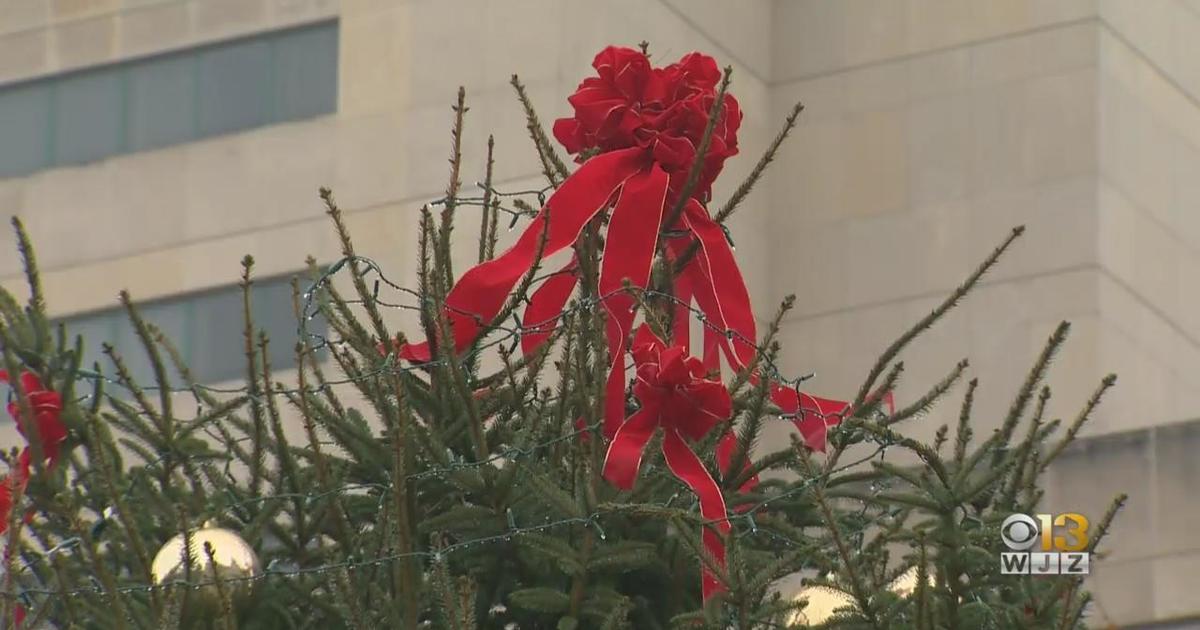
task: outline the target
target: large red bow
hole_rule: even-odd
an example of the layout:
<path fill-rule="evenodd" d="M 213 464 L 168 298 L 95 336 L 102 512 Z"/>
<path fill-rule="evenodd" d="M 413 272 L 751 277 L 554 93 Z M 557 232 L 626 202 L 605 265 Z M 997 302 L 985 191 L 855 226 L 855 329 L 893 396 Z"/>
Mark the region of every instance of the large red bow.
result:
<path fill-rule="evenodd" d="M 735 98 L 726 94 L 705 155 L 697 156 L 721 75 L 714 59 L 695 52 L 664 68 L 652 68 L 644 54 L 628 48 L 608 47 L 592 62 L 598 76 L 585 79 L 570 100 L 576 115 L 556 121 L 553 133 L 583 165 L 565 180 L 510 250 L 467 271 L 447 295 L 446 306 L 456 352 L 469 347 L 501 310 L 512 288 L 535 263 L 542 238 L 541 257 L 546 258 L 574 244 L 586 224 L 611 206 L 598 287 L 608 319 L 607 339 L 613 363 L 607 383 L 604 434 L 611 437 L 624 419 L 625 351 L 634 318 L 634 297 L 623 291 L 625 283 L 646 288 L 662 231 L 677 229 L 698 239 L 701 252 L 684 272 L 708 300 L 701 303 L 707 313 L 747 346 L 740 356 L 753 355 L 754 331 L 749 297 L 724 233 L 697 199 L 706 197 L 726 158 L 738 153 L 736 133 L 742 118 Z M 532 351 L 545 340 L 577 283 L 573 262 L 534 291 L 523 318 L 529 332 L 522 341 L 525 352 Z M 702 160 L 699 180 L 684 206 L 679 225 L 665 225 L 665 210 L 679 199 L 693 161 Z M 401 347 L 400 358 L 421 362 L 432 359 L 429 342 Z M 581 153 L 597 149 L 601 153 L 584 162 Z"/>
<path fill-rule="evenodd" d="M 646 445 L 659 427 L 663 429 L 662 451 L 667 467 L 698 496 L 702 515 L 723 533 L 730 531 L 725 502 L 719 486 L 684 439 L 698 440 L 732 414 L 732 401 L 726 388 L 720 381 L 706 378 L 706 371 L 701 360 L 690 356 L 682 346 L 668 346 L 644 324 L 637 331 L 632 350 L 637 374 L 633 390 L 642 407 L 620 426 L 608 448 L 603 471 L 604 477 L 619 488 L 628 489 L 633 487 Z M 724 564 L 725 550 L 720 535 L 706 527 L 703 532 L 703 545 L 719 563 Z M 705 569 L 702 590 L 705 598 L 723 587 L 715 576 Z"/>

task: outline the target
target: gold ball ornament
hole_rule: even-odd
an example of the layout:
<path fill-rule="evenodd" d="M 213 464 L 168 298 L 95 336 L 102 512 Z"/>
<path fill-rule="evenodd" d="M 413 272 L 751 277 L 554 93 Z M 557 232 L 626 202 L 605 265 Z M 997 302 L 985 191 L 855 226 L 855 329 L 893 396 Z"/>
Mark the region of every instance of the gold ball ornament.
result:
<path fill-rule="evenodd" d="M 807 600 L 807 605 L 801 610 L 796 612 L 791 623 L 800 623 L 808 625 L 817 625 L 830 619 L 838 610 L 849 607 L 855 608 L 857 606 L 852 596 L 840 590 L 824 586 L 812 585 L 803 587 L 794 598 L 798 600 Z"/>
<path fill-rule="evenodd" d="M 918 568 L 914 566 L 896 578 L 889 586 L 890 591 L 902 597 L 907 597 L 915 592 L 918 582 Z M 932 576 L 926 573 L 926 582 L 927 586 L 933 586 Z"/>
<path fill-rule="evenodd" d="M 811 585 L 803 588 L 796 594 L 795 599 L 808 601 L 806 607 L 795 614 L 791 623 L 802 623 L 808 625 L 814 625 L 826 622 L 838 611 L 848 607 L 857 609 L 857 604 L 851 595 L 840 590 L 825 586 Z M 908 597 L 916 590 L 918 572 L 915 566 L 898 577 L 888 586 L 888 590 L 902 597 Z M 927 574 L 927 585 L 932 583 Z"/>
<path fill-rule="evenodd" d="M 219 609 L 221 605 L 217 579 L 236 607 L 247 600 L 252 593 L 256 582 L 255 578 L 261 575 L 261 566 L 253 548 L 234 531 L 218 527 L 211 521 L 190 534 L 190 548 L 191 568 L 189 577 L 184 552 L 185 540 L 183 535 L 177 535 L 166 542 L 156 554 L 151 567 L 153 584 L 160 586 L 176 582 L 187 582 L 200 585 L 188 594 L 188 606 Z M 206 549 L 206 545 L 212 549 L 211 559 Z"/>

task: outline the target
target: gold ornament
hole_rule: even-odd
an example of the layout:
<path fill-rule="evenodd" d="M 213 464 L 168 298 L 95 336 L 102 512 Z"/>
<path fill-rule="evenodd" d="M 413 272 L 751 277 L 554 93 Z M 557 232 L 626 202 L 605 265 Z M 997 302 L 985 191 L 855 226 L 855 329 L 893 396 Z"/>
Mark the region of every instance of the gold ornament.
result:
<path fill-rule="evenodd" d="M 188 596 L 189 603 L 195 598 L 197 606 L 221 606 L 216 580 L 221 580 L 221 586 L 230 597 L 235 606 L 247 599 L 253 590 L 255 583 L 254 578 L 261 574 L 260 564 L 252 547 L 236 533 L 227 529 L 217 527 L 210 520 L 201 528 L 190 534 L 192 567 L 189 579 L 184 558 L 184 536 L 178 535 L 166 542 L 155 556 L 151 566 L 153 583 L 160 586 L 174 582 L 188 582 L 202 585 Z M 206 544 L 212 548 L 211 560 L 206 550 Z"/>
<path fill-rule="evenodd" d="M 889 586 L 890 591 L 902 597 L 906 597 L 912 594 L 916 590 L 918 575 L 918 570 L 915 565 L 907 571 L 895 579 Z M 932 586 L 932 577 L 927 573 L 926 576 L 926 582 L 927 586 Z"/>
<path fill-rule="evenodd" d="M 837 610 L 849 607 L 857 607 L 852 596 L 840 590 L 824 586 L 811 585 L 803 587 L 794 598 L 798 600 L 807 600 L 807 605 L 801 610 L 796 612 L 791 623 L 802 623 L 808 625 L 814 625 L 823 623 L 832 617 Z"/>
<path fill-rule="evenodd" d="M 798 600 L 807 600 L 808 604 L 794 615 L 791 623 L 802 623 L 812 625 L 823 623 L 832 617 L 837 610 L 849 607 L 856 608 L 857 604 L 851 595 L 840 590 L 830 587 L 813 585 L 802 588 L 794 598 Z M 914 566 L 898 577 L 889 585 L 888 590 L 902 597 L 907 597 L 914 592 L 917 584 L 917 567 Z M 927 574 L 927 585 L 931 582 Z"/>

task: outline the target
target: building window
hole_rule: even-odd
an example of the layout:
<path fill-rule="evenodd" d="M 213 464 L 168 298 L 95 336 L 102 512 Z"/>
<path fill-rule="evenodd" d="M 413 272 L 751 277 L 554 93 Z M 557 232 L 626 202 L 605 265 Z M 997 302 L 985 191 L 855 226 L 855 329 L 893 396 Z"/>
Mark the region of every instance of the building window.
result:
<path fill-rule="evenodd" d="M 337 22 L 326 23 L 281 31 L 0 87 L 0 178 L 25 175 L 42 168 L 86 163 L 114 155 L 162 147 L 272 124 L 336 112 L 338 35 Z"/>
<path fill-rule="evenodd" d="M 159 328 L 176 346 L 197 382 L 205 384 L 244 380 L 247 369 L 244 348 L 241 288 L 235 284 L 214 290 L 142 303 L 138 310 L 146 320 Z M 85 339 L 82 369 L 91 370 L 98 363 L 104 375 L 114 379 L 116 371 L 101 349 L 104 342 L 110 343 L 128 367 L 135 382 L 143 386 L 155 386 L 153 369 L 145 350 L 123 307 L 119 307 L 62 319 L 70 339 L 79 334 Z M 299 338 L 300 330 L 293 311 L 291 276 L 255 280 L 251 302 L 256 328 L 265 331 L 269 339 L 269 359 L 274 372 L 296 367 L 295 344 Z M 313 346 L 318 346 L 328 331 L 323 318 L 316 317 L 305 323 Z M 173 387 L 183 387 L 176 371 L 168 364 L 168 374 Z"/>

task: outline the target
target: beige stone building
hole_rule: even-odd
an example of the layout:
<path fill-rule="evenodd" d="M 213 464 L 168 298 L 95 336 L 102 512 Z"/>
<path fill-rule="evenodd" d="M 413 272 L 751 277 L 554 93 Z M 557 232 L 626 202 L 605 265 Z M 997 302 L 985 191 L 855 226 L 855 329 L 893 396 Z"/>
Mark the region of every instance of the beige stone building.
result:
<path fill-rule="evenodd" d="M 112 309 L 120 287 L 145 302 L 205 378 L 217 383 L 237 376 L 237 348 L 221 344 L 239 325 L 228 309 L 243 253 L 256 256 L 260 278 L 282 278 L 302 268 L 305 255 L 332 262 L 339 254 L 315 189 L 328 184 L 348 213 L 359 247 L 399 280 L 412 274 L 415 210 L 444 188 L 451 100 L 458 84 L 468 88 L 466 183 L 480 180 L 486 134 L 496 134 L 498 186 L 513 190 L 539 185 L 539 169 L 508 79 L 520 73 L 546 122 L 567 111 L 565 100 L 603 44 L 648 41 L 659 60 L 700 49 L 735 67 L 735 92 L 746 113 L 741 156 L 730 163 L 717 188 L 718 198 L 747 172 L 795 100 L 805 102 L 802 121 L 771 173 L 733 222 L 739 255 L 761 317 L 787 292 L 801 297 L 784 330 L 787 369 L 815 373 L 814 393 L 847 396 L 884 346 L 949 291 L 1016 224 L 1028 225 L 1027 236 L 964 305 L 906 353 L 907 376 L 898 397 L 915 394 L 965 356 L 981 381 L 979 422 L 994 425 L 1056 322 L 1074 321 L 1072 338 L 1052 374 L 1051 415 L 1071 418 L 1104 373 L 1119 372 L 1120 383 L 1087 429 L 1085 441 L 1052 472 L 1047 507 L 1098 514 L 1118 490 L 1133 495 L 1112 536 L 1111 554 L 1094 573 L 1096 626 L 1200 627 L 1200 554 L 1190 535 L 1200 524 L 1200 467 L 1190 456 L 1199 450 L 1200 344 L 1200 2 L 1189 0 L 309 0 L 0 0 L 0 214 L 22 216 L 36 239 L 52 312 L 89 335 L 131 342 Z M 288 331 L 285 284 L 266 280 L 261 314 L 268 327 Z M 2 245 L 0 283 L 20 286 L 16 249 Z M 942 410 L 908 428 L 927 438 L 951 412 Z M 11 424 L 3 428 L 5 447 L 16 440 Z"/>

